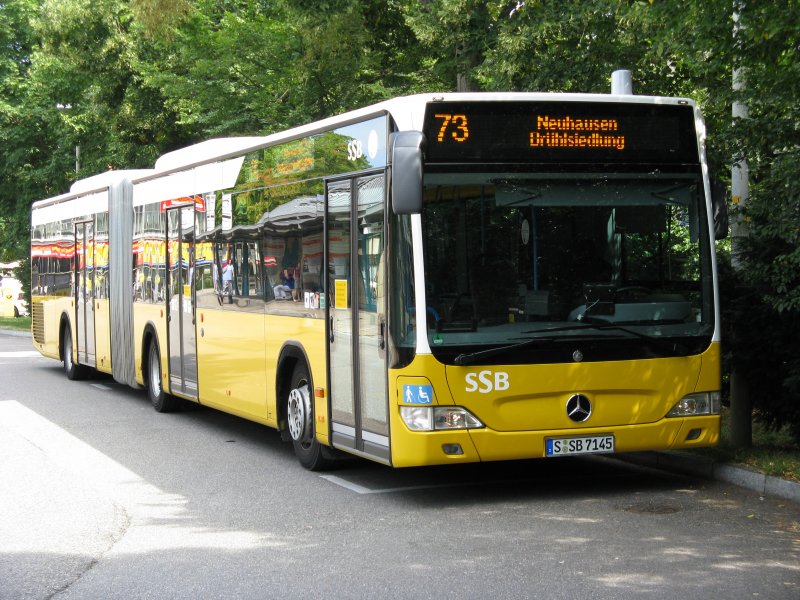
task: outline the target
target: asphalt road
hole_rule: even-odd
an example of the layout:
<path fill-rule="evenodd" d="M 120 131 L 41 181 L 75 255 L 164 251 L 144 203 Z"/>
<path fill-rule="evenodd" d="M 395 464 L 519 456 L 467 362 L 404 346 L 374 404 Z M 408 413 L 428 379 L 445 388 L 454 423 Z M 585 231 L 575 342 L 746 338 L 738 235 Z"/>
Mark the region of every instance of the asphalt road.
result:
<path fill-rule="evenodd" d="M 800 598 L 800 506 L 722 483 L 665 473 L 606 458 L 559 459 L 397 471 L 359 460 L 344 461 L 336 470 L 322 474 L 304 471 L 275 431 L 209 409 L 197 408 L 163 416 L 151 410 L 143 392 L 122 387 L 105 378 L 79 382 L 67 382 L 58 363 L 33 353 L 28 338 L 0 337 L 0 599 L 278 598 L 321 597 L 352 598 L 760 598 Z"/>

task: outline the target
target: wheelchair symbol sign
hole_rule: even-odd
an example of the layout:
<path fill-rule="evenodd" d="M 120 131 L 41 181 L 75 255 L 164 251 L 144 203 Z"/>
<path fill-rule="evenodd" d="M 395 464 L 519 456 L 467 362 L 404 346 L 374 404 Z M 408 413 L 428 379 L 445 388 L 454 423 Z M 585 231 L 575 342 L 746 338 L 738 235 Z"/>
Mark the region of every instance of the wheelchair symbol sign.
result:
<path fill-rule="evenodd" d="M 407 384 L 403 386 L 403 394 L 405 403 L 410 404 L 432 404 L 433 394 L 433 388 L 429 385 L 409 385 Z"/>

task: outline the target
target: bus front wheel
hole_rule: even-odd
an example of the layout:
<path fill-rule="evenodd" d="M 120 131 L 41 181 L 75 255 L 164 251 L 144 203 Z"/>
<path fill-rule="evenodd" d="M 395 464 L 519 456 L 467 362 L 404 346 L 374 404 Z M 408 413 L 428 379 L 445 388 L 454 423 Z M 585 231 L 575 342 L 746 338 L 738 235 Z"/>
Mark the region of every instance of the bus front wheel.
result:
<path fill-rule="evenodd" d="M 332 461 L 331 453 L 316 440 L 314 430 L 314 422 L 311 395 L 311 384 L 307 369 L 304 364 L 299 364 L 295 367 L 292 377 L 286 407 L 287 424 L 296 456 L 303 467 L 313 471 L 323 470 L 329 467 Z"/>

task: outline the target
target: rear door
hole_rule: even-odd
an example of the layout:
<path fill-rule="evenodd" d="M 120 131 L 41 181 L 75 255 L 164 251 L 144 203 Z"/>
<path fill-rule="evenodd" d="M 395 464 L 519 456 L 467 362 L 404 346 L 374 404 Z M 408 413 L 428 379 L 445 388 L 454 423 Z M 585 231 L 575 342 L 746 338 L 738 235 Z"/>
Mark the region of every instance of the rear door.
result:
<path fill-rule="evenodd" d="M 196 320 L 195 294 L 193 282 L 194 268 L 194 205 L 167 209 L 167 291 L 166 301 L 167 305 L 170 392 L 192 399 L 197 399 L 198 390 L 197 381 Z"/>
<path fill-rule="evenodd" d="M 92 367 L 96 366 L 94 308 L 94 221 L 86 221 L 75 224 L 75 245 L 76 249 L 75 278 L 75 295 L 76 317 L 75 323 L 77 337 L 78 363 Z"/>

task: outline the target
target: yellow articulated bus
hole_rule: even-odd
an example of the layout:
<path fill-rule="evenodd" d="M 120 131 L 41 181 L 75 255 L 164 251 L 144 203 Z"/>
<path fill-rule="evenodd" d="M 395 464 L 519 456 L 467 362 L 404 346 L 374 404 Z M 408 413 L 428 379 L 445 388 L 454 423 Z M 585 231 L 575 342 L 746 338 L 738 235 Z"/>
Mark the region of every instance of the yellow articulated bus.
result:
<path fill-rule="evenodd" d="M 720 345 L 714 238 L 722 233 L 714 218 L 725 202 L 712 192 L 704 154 L 704 126 L 698 109 L 691 100 L 625 95 L 478 93 L 421 95 L 399 98 L 270 136 L 212 140 L 162 156 L 150 170 L 110 172 L 76 183 L 70 193 L 35 203 L 32 210 L 33 344 L 42 354 L 63 361 L 66 375 L 75 380 L 93 368 L 131 386 L 143 386 L 156 411 L 169 411 L 190 400 L 278 429 L 307 469 L 323 469 L 339 450 L 397 467 L 702 446 L 717 443 L 719 432 Z"/>

